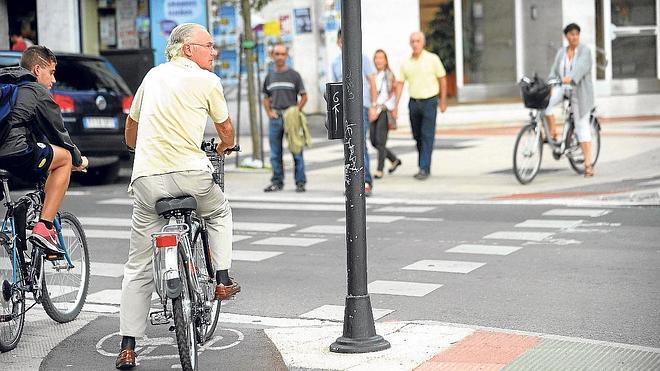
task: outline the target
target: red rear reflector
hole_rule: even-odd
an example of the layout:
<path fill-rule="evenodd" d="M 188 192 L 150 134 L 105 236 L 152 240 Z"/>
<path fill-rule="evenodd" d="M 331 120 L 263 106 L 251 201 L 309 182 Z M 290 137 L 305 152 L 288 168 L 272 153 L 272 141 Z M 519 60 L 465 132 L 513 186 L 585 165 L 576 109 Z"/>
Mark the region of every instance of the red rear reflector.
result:
<path fill-rule="evenodd" d="M 177 236 L 175 235 L 160 235 L 155 237 L 156 243 L 156 247 L 159 248 L 169 247 L 176 246 L 177 244 Z"/>
<path fill-rule="evenodd" d="M 52 96 L 55 103 L 57 103 L 60 108 L 62 113 L 73 113 L 75 110 L 75 106 L 73 98 L 69 96 L 58 94 L 53 94 Z"/>
<path fill-rule="evenodd" d="M 123 113 L 128 115 L 130 113 L 130 109 L 132 104 L 133 98 L 133 96 L 124 96 L 122 99 L 122 109 Z"/>

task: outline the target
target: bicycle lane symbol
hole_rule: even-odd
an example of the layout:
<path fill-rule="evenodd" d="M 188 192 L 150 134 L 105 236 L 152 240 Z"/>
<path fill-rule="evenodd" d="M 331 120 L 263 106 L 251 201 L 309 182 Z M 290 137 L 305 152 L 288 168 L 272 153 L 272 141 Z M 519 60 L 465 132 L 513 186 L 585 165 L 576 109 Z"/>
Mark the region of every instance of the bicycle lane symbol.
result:
<path fill-rule="evenodd" d="M 177 345 L 173 334 L 171 337 L 145 337 L 136 341 L 136 351 L 139 362 L 171 359 L 178 360 L 179 358 Z M 200 354 L 209 351 L 220 351 L 234 347 L 244 340 L 244 334 L 238 330 L 227 328 L 218 328 L 214 337 L 198 349 Z M 118 331 L 105 336 L 98 341 L 96 345 L 96 349 L 99 354 L 108 357 L 116 357 L 119 350 L 119 345 L 121 337 Z"/>

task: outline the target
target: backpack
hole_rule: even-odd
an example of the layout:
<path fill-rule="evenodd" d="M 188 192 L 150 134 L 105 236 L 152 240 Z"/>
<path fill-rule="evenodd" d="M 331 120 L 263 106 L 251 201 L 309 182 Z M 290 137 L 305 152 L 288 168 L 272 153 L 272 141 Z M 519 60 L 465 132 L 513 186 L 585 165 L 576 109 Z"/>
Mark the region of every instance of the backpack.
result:
<path fill-rule="evenodd" d="M 16 102 L 17 95 L 19 86 L 24 84 L 26 82 L 20 82 L 16 84 L 8 83 L 0 83 L 0 143 L 3 143 L 6 139 L 11 128 L 7 121 L 9 115 L 12 109 Z"/>

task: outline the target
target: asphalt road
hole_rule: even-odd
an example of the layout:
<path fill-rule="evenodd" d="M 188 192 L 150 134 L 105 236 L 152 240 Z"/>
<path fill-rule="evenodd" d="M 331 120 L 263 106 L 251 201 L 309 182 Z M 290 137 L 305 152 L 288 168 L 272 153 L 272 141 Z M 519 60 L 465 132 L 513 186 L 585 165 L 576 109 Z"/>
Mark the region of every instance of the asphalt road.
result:
<path fill-rule="evenodd" d="M 479 204 L 450 205 L 441 203 L 420 205 L 368 204 L 368 242 L 369 278 L 372 306 L 379 321 L 408 320 L 431 320 L 553 334 L 660 348 L 660 227 L 660 207 L 592 207 L 587 209 L 562 206 Z M 244 288 L 236 299 L 223 304 L 223 312 L 251 316 L 253 324 L 222 322 L 217 341 L 202 353 L 202 365 L 222 365 L 230 370 L 277 369 L 285 366 L 263 332 L 260 317 L 340 319 L 346 291 L 346 253 L 342 204 L 318 202 L 279 202 L 276 194 L 270 202 L 233 200 L 236 226 L 235 259 L 231 272 Z M 121 285 L 121 266 L 126 260 L 131 209 L 123 183 L 106 186 L 73 189 L 62 207 L 81 218 L 88 236 L 92 263 L 92 277 L 86 310 L 95 313 L 92 320 L 49 352 L 41 365 L 41 369 L 112 369 L 118 342 L 118 295 Z M 143 345 L 142 369 L 163 369 L 177 367 L 176 351 L 166 326 L 149 326 L 148 339 Z M 57 329 L 56 323 L 46 320 L 41 324 L 50 331 Z M 16 349 L 29 346 L 29 337 Z M 28 325 L 26 333 L 36 330 Z"/>

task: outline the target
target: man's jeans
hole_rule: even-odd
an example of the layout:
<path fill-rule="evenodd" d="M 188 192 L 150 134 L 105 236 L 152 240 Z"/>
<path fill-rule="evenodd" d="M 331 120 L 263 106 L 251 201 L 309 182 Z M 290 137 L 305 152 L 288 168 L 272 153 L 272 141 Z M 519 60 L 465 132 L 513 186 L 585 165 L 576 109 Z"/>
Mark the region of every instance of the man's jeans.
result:
<path fill-rule="evenodd" d="M 363 120 L 364 140 L 365 144 L 364 149 L 364 159 L 365 179 L 365 183 L 372 184 L 372 179 L 370 171 L 369 161 L 369 157 L 368 153 L 367 146 L 369 131 L 368 108 L 363 107 Z"/>
<path fill-rule="evenodd" d="M 283 120 L 280 114 L 276 119 L 270 119 L 269 124 L 270 157 L 273 174 L 271 179 L 271 183 L 276 185 L 283 186 L 284 182 L 284 170 L 282 156 L 283 148 L 282 144 L 284 133 Z M 301 153 L 293 155 L 294 162 L 295 166 L 294 175 L 296 185 L 299 184 L 306 184 L 306 179 L 304 165 L 303 154 L 301 150 Z"/>
<path fill-rule="evenodd" d="M 412 133 L 415 140 L 419 156 L 418 163 L 420 170 L 424 170 L 430 173 L 431 160 L 435 136 L 438 96 L 426 99 L 418 100 L 411 98 L 409 102 L 409 114 Z"/>

